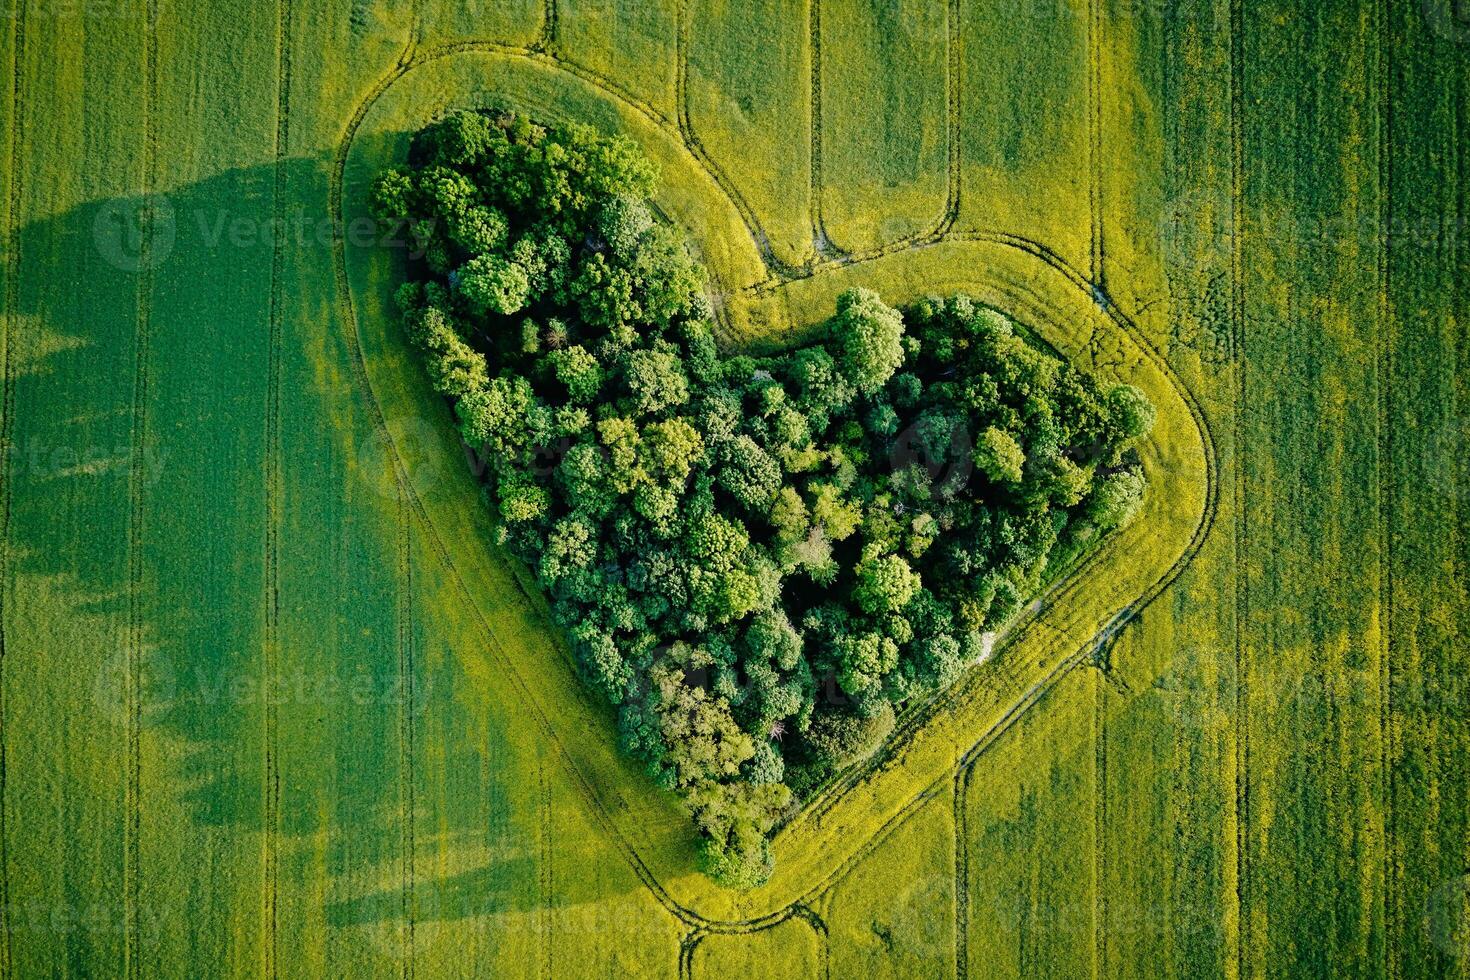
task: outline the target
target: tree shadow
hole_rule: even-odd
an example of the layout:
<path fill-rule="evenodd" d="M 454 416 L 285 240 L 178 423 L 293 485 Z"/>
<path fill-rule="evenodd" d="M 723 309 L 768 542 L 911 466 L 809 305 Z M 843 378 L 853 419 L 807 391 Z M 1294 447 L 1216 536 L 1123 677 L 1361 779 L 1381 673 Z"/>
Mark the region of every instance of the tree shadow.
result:
<path fill-rule="evenodd" d="M 307 896 L 326 890 L 326 922 L 335 927 L 426 916 L 449 920 L 611 898 L 642 886 L 632 874 L 560 875 L 554 893 L 539 885 L 549 861 L 624 861 L 610 845 L 538 845 L 547 823 L 534 776 L 542 752 L 517 728 L 516 704 L 495 704 L 434 627 L 432 610 L 404 579 L 413 561 L 433 563 L 394 487 L 359 478 L 361 455 L 376 437 L 367 393 L 358 389 L 338 311 L 334 247 L 407 248 L 400 230 L 358 225 L 335 229 L 328 213 L 332 157 L 325 153 L 221 172 L 152 196 L 110 197 L 18 225 L 10 257 L 17 269 L 13 324 L 10 567 L 19 591 L 44 581 L 66 583 L 63 615 L 113 634 L 92 676 L 48 679 L 71 690 L 54 724 L 83 727 L 123 765 L 136 740 L 152 789 L 142 797 L 141 834 L 157 807 L 159 836 L 182 814 L 191 830 L 157 848 L 185 860 L 202 841 L 223 842 L 226 856 L 257 862 L 263 843 L 277 851 L 277 876 Z M 415 758 L 435 763 L 433 809 Z M 335 880 L 320 890 L 304 880 L 324 863 Z M 25 657 L 45 665 L 48 632 Z M 134 438 L 139 397 L 148 419 L 141 443 Z M 340 480 L 341 494 L 299 488 Z M 560 765 L 548 761 L 546 780 L 560 780 Z M 80 523 L 92 533 L 57 534 Z"/>

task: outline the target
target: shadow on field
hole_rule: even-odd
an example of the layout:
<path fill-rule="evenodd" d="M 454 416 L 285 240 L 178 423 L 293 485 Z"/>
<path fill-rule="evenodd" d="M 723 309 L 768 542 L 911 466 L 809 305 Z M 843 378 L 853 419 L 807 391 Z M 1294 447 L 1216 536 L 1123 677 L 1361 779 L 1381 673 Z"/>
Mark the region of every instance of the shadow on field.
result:
<path fill-rule="evenodd" d="M 322 902 L 330 926 L 459 919 L 593 901 L 642 887 L 596 834 L 554 833 L 534 736 L 466 672 L 418 582 L 441 574 L 390 481 L 364 471 L 363 460 L 378 438 L 366 391 L 359 390 L 337 309 L 326 155 L 226 171 L 157 195 L 108 198 L 18 228 L 14 319 L 10 561 L 18 583 L 64 582 L 55 628 L 29 656 L 43 660 L 78 620 L 94 621 L 109 653 L 100 664 L 58 658 L 47 681 L 70 692 L 55 725 L 84 726 L 116 761 L 119 784 L 136 777 L 141 801 L 137 822 L 153 862 L 140 871 L 166 892 L 223 874 L 248 895 L 272 868 L 283 903 Z M 394 229 L 342 228 L 347 248 L 406 248 Z M 581 808 L 550 762 L 560 806 Z M 598 873 L 550 875 L 553 836 L 556 863 Z"/>

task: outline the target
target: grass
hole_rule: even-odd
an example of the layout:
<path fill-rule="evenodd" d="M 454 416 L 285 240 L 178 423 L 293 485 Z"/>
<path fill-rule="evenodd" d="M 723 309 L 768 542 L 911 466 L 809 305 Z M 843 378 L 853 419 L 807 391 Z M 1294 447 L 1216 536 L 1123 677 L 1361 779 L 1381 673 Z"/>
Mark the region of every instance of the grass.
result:
<path fill-rule="evenodd" d="M 1466 463 L 1464 42 L 1412 5 L 1299 4 L 1027 5 L 1023 17 L 971 5 L 895 4 L 912 33 L 896 36 L 862 5 L 572 2 L 455 7 L 418 3 L 157 6 L 157 29 L 111 4 L 82 14 L 28 1 L 0 35 L 6 229 L 2 701 L 5 975 L 650 975 L 865 971 L 877 975 L 1465 975 L 1466 771 Z M 634 135 L 665 169 L 664 210 L 702 246 L 731 343 L 781 342 L 851 281 L 877 285 L 889 300 L 963 287 L 1016 313 L 1068 356 L 1146 386 L 1164 411 L 1146 463 L 1159 475 L 1148 513 L 880 766 L 782 832 L 777 881 L 743 899 L 717 893 L 691 871 L 685 821 L 615 754 L 602 716 L 565 669 L 529 690 L 516 666 L 563 658 L 527 580 L 493 550 L 461 455 L 383 306 L 390 268 L 378 250 L 231 232 L 270 220 L 358 213 L 362 182 L 428 114 L 491 95 Z M 155 236 L 148 270 L 108 223 L 152 190 L 166 195 L 177 223 L 171 247 Z M 871 64 L 902 113 L 864 126 Z M 815 229 L 863 261 L 829 261 Z M 911 244 L 954 210 L 947 240 Z"/>

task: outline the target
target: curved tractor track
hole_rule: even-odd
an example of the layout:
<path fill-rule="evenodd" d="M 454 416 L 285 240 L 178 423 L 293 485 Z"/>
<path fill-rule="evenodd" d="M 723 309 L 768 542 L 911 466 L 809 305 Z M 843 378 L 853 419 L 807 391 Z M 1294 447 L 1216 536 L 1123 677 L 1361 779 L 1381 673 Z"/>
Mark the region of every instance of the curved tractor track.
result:
<path fill-rule="evenodd" d="M 341 135 L 330 177 L 329 206 L 337 228 L 333 259 L 338 301 L 354 372 L 369 405 L 376 437 L 387 450 L 404 501 L 489 642 L 490 652 L 531 706 L 545 738 L 555 749 L 594 818 L 656 900 L 689 930 L 680 951 L 681 973 L 688 970 L 696 945 L 706 934 L 747 934 L 799 917 L 825 938 L 826 927 L 809 902 L 843 878 L 923 804 L 948 791 L 961 792 L 987 751 L 1032 704 L 1146 608 L 1192 561 L 1213 527 L 1217 505 L 1217 464 L 1210 426 L 1194 396 L 1170 370 L 1162 354 L 1101 289 L 1041 242 L 1003 231 L 952 231 L 958 204 L 958 154 L 953 131 L 958 115 L 956 78 L 950 77 L 950 192 L 945 216 L 932 231 L 861 254 L 819 261 L 799 269 L 773 267 L 768 244 L 749 207 L 688 134 L 685 118 L 677 126 L 652 107 L 595 73 L 537 50 L 484 41 L 464 41 L 422 51 L 412 44 L 397 67 L 378 82 L 358 106 Z M 1203 442 L 1205 483 L 1204 509 L 1183 551 L 1152 585 L 1043 676 L 1032 683 L 998 720 L 974 736 L 952 770 L 911 796 L 853 854 L 805 886 L 798 897 L 765 914 L 732 918 L 707 917 L 682 903 L 667 890 L 614 819 L 534 698 L 474 594 L 410 479 L 409 468 L 393 437 L 367 367 L 342 237 L 345 175 L 354 138 L 369 112 L 396 82 L 425 65 L 468 51 L 520 57 L 577 77 L 635 112 L 684 146 L 739 212 L 766 263 L 768 277 L 738 291 L 757 298 L 768 295 L 782 285 L 828 271 L 947 242 L 982 242 L 1022 253 L 1048 266 L 1088 297 L 1111 325 L 1130 337 L 1184 401 Z M 974 695 L 980 682 L 975 671 L 966 680 L 911 714 L 883 752 L 811 803 L 819 815 L 837 804 L 842 792 L 870 777 L 931 719 Z M 1045 609 L 1082 589 L 1089 571 L 1113 550 L 1106 542 L 1030 607 L 1032 612 L 1006 632 L 1007 642 L 1026 631 Z M 965 895 L 963 844 L 957 841 L 955 894 L 962 915 Z M 950 62 L 954 65 L 954 19 L 952 15 Z"/>

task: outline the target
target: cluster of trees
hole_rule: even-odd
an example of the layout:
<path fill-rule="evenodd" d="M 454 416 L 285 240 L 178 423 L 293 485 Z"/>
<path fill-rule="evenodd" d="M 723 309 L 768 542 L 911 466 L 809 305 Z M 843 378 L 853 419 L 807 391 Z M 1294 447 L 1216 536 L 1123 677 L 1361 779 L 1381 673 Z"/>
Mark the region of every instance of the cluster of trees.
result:
<path fill-rule="evenodd" d="M 657 174 L 632 142 L 577 126 L 545 128 L 509 110 L 454 113 L 417 135 L 408 166 L 380 175 L 372 204 L 381 221 L 406 221 L 425 257 L 396 296 L 435 387 L 453 401 L 464 439 L 483 455 L 501 539 L 536 570 L 588 682 L 616 709 L 621 741 L 660 785 L 679 792 L 705 837 L 705 869 L 727 885 L 754 886 L 770 873 L 769 831 L 793 805 L 846 766 L 873 753 L 894 727 L 895 709 L 943 688 L 985 653 L 985 634 L 1007 621 L 1070 558 L 1137 511 L 1145 486 L 1132 444 L 1151 427 L 1154 408 L 1136 387 L 1106 389 L 1023 336 L 1006 316 L 961 296 L 923 301 L 900 313 L 864 289 L 842 294 L 821 342 L 767 358 L 717 352 L 701 268 L 647 204 Z"/>

